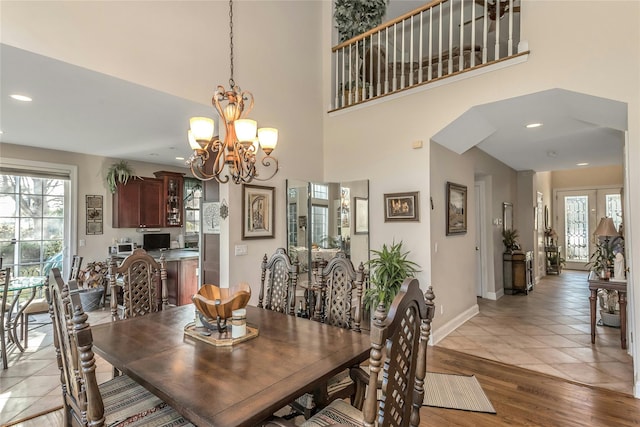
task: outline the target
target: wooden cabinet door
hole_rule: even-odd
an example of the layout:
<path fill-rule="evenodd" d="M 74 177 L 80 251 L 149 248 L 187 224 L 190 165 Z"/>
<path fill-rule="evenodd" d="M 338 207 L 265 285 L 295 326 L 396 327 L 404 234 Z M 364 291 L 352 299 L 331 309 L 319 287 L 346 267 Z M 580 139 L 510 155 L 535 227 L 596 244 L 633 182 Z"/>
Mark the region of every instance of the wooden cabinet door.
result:
<path fill-rule="evenodd" d="M 162 227 L 162 192 L 163 184 L 162 180 L 151 178 L 145 178 L 143 179 L 132 179 L 128 181 L 126 185 L 118 184 L 116 192 L 113 197 L 113 216 L 112 223 L 114 228 Z"/>
<path fill-rule="evenodd" d="M 141 181 L 136 179 L 131 179 L 126 185 L 118 183 L 116 191 L 113 196 L 113 209 L 112 226 L 115 228 L 131 228 L 138 227 L 140 223 L 139 211 L 140 209 L 140 203 Z"/>
<path fill-rule="evenodd" d="M 198 260 L 196 259 L 180 260 L 179 277 L 179 293 L 178 305 L 184 305 L 192 303 L 191 296 L 197 293 L 198 281 L 197 271 L 198 265 Z"/>
<path fill-rule="evenodd" d="M 140 220 L 139 227 L 163 227 L 163 207 L 162 203 L 163 197 L 163 180 L 146 178 L 142 182 L 140 195 L 139 218 Z"/>

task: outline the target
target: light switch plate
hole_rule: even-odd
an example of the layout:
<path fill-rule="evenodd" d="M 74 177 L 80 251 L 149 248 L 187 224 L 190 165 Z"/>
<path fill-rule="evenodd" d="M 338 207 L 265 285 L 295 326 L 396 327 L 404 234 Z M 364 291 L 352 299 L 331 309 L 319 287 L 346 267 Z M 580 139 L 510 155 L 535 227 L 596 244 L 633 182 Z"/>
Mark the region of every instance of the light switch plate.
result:
<path fill-rule="evenodd" d="M 238 256 L 247 255 L 248 253 L 248 246 L 246 245 L 235 245 L 235 255 Z"/>

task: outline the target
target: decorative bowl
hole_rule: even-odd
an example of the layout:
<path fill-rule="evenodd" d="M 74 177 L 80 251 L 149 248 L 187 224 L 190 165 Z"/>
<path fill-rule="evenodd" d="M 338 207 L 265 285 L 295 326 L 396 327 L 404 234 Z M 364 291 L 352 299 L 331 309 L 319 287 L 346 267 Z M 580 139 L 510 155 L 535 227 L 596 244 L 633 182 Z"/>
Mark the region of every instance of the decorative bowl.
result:
<path fill-rule="evenodd" d="M 192 299 L 198 311 L 207 319 L 213 321 L 225 320 L 231 318 L 234 310 L 244 308 L 248 304 L 251 294 L 251 287 L 246 283 L 242 283 L 228 288 L 221 288 L 215 285 L 206 284 L 201 287 L 197 294 L 193 295 Z"/>

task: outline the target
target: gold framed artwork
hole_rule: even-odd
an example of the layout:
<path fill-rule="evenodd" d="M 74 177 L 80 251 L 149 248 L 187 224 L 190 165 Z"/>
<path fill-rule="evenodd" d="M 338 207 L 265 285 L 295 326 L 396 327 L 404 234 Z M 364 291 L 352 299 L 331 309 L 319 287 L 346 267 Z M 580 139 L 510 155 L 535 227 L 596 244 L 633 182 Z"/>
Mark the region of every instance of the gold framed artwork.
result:
<path fill-rule="evenodd" d="M 446 235 L 463 234 L 467 232 L 467 187 L 463 185 L 447 182 L 446 186 L 447 208 L 447 214 Z"/>
<path fill-rule="evenodd" d="M 245 184 L 242 188 L 242 239 L 250 239 L 271 238 L 275 238 L 275 223 L 274 219 L 275 211 L 275 187 L 269 187 Z"/>
<path fill-rule="evenodd" d="M 86 235 L 96 235 L 103 234 L 103 195 L 86 195 Z"/>
<path fill-rule="evenodd" d="M 419 192 L 408 192 L 404 193 L 394 193 L 384 194 L 385 214 L 385 222 L 402 221 L 419 221 Z"/>

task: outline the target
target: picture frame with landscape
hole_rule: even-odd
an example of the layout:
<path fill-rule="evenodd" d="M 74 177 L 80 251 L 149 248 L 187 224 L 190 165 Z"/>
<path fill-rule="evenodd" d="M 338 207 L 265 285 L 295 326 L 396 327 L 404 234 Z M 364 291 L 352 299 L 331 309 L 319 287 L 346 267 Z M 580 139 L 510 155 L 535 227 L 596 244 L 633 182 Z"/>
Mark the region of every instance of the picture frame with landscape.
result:
<path fill-rule="evenodd" d="M 275 187 L 270 187 L 244 184 L 242 188 L 242 239 L 250 239 L 275 238 L 275 223 L 274 219 L 275 213 Z"/>
<path fill-rule="evenodd" d="M 447 182 L 446 187 L 447 208 L 446 231 L 446 235 L 450 235 L 463 234 L 467 232 L 467 187 L 463 185 Z"/>

